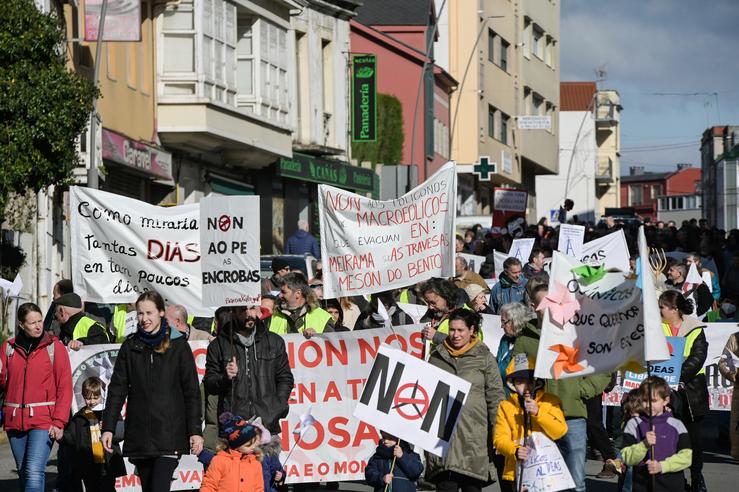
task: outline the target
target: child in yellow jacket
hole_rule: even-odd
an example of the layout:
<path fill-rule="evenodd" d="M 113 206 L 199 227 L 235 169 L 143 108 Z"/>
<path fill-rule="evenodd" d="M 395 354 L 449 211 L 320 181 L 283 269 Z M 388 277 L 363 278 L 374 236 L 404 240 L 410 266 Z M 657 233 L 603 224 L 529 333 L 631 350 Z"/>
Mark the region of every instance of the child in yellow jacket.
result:
<path fill-rule="evenodd" d="M 530 424 L 527 430 L 527 436 L 534 432 L 541 432 L 554 441 L 567 434 L 567 425 L 561 407 L 561 402 L 556 396 L 545 393 L 543 381 L 534 378 L 535 359 L 524 353 L 514 355 L 506 370 L 506 384 L 511 390 L 511 396 L 500 404 L 497 415 L 493 443 L 497 451 L 506 458 L 500 486 L 502 492 L 515 490 L 516 470 L 517 460 L 525 461 L 530 449 L 524 444 L 524 412 L 528 413 Z"/>

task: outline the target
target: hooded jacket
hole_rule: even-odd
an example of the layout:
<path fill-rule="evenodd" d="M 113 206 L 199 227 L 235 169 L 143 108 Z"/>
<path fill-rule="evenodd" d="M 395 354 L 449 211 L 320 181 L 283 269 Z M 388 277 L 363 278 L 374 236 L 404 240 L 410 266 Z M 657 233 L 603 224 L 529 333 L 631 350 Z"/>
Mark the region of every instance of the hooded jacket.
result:
<path fill-rule="evenodd" d="M 254 454 L 245 455 L 233 449 L 229 449 L 218 452 L 211 462 L 203 479 L 200 492 L 265 492 L 262 465 Z"/>
<path fill-rule="evenodd" d="M 707 357 L 708 345 L 704 332 L 705 324 L 693 317 L 686 315 L 678 331 L 677 336 L 686 338 L 684 358 L 681 368 L 680 382 L 685 388 L 677 392 L 683 396 L 683 409 L 681 417 L 684 421 L 691 421 L 706 415 L 709 410 L 709 396 L 706 378 L 703 368 Z M 663 322 L 663 330 L 666 336 L 672 335 L 669 325 Z"/>
<path fill-rule="evenodd" d="M 524 412 L 520 402 L 519 394 L 512 394 L 509 398 L 501 403 L 498 409 L 493 443 L 497 451 L 505 457 L 505 464 L 502 479 L 510 481 L 515 480 L 516 451 L 521 446 L 520 442 L 524 435 Z M 540 390 L 535 393 L 534 399 L 539 407 L 537 415 L 530 415 L 531 423 L 530 432 L 541 432 L 553 440 L 558 440 L 566 434 L 568 428 L 561 407 L 559 398 Z"/>
<path fill-rule="evenodd" d="M 416 487 L 415 483 L 420 477 L 423 472 L 423 464 L 419 455 L 415 453 L 408 443 L 401 440 L 400 444 L 403 454 L 401 458 L 396 459 L 393 471 L 393 479 L 390 487 L 393 492 L 416 492 Z M 381 439 L 374 454 L 367 463 L 365 470 L 365 478 L 368 485 L 374 487 L 375 492 L 383 492 L 385 488 L 384 478 L 390 471 L 394 455 L 394 447 L 385 446 Z"/>
<path fill-rule="evenodd" d="M 294 379 L 289 365 L 284 338 L 267 330 L 260 319 L 255 328 L 254 343 L 248 350 L 249 359 L 247 364 L 247 350 L 237 335 L 232 338 L 231 325 L 227 325 L 208 346 L 206 361 L 206 371 L 203 381 L 206 394 L 219 395 L 217 416 L 226 410 L 239 415 L 258 416 L 262 418 L 263 425 L 271 432 L 276 433 L 280 431 L 279 422 L 289 411 L 288 400 L 294 384 Z M 232 380 L 228 378 L 225 368 L 235 355 L 239 374 Z M 236 385 L 232 392 L 232 384 Z"/>
<path fill-rule="evenodd" d="M 298 229 L 295 233 L 288 238 L 286 243 L 285 254 L 290 254 L 303 255 L 307 253 L 313 256 L 317 259 L 321 258 L 320 248 L 316 239 L 313 235 L 308 232 L 301 229 Z"/>
<path fill-rule="evenodd" d="M 489 304 L 495 313 L 499 313 L 500 308 L 505 304 L 513 302 L 523 302 L 525 298 L 527 279 L 522 273 L 518 284 L 514 283 L 504 271 L 500 276 L 499 281 L 493 287 L 491 291 Z"/>
<path fill-rule="evenodd" d="M 158 353 L 140 340 L 138 332 L 129 335 L 120 347 L 109 386 L 102 427 L 102 432 L 114 432 L 124 404 L 127 400 L 123 455 L 138 458 L 188 454 L 190 449 L 189 436 L 202 435 L 201 403 L 197 372 L 192 352 L 184 336 L 177 330 L 171 330 L 163 317 L 160 329 L 167 330 L 170 337 L 169 348 L 163 353 Z"/>
<path fill-rule="evenodd" d="M 0 349 L 0 391 L 2 395 L 3 425 L 6 430 L 26 431 L 34 429 L 48 430 L 52 425 L 63 429 L 69 419 L 73 393 L 70 362 L 66 347 L 55 337 L 44 332 L 37 346 L 28 354 L 17 342 L 18 337 L 12 338 L 3 343 Z M 49 352 L 53 343 L 53 366 Z M 8 356 L 9 350 L 13 354 Z"/>
<path fill-rule="evenodd" d="M 503 387 L 498 367 L 494 357 L 484 343 L 479 342 L 461 356 L 454 358 L 443 344 L 436 347 L 429 357 L 429 363 L 447 372 L 455 375 L 470 382 L 471 386 L 464 408 L 460 415 L 455 432 L 452 437 L 447 455 L 444 459 L 426 452 L 426 478 L 432 481 L 442 473 L 452 471 L 487 483 L 497 475 L 493 464 L 494 454 L 492 443 L 498 406 L 504 398 Z"/>

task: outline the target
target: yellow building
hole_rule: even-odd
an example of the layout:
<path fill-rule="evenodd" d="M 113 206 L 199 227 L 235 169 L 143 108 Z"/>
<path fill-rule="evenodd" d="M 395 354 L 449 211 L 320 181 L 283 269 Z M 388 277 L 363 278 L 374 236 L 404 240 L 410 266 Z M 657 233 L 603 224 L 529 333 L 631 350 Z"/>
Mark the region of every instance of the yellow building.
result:
<path fill-rule="evenodd" d="M 621 106 L 619 93 L 614 90 L 607 89 L 598 91 L 596 95 L 596 136 L 598 163 L 598 171 L 595 178 L 596 184 L 596 196 L 598 200 L 599 216 L 605 215 L 605 208 L 617 208 L 621 206 L 620 193 L 620 118 Z"/>

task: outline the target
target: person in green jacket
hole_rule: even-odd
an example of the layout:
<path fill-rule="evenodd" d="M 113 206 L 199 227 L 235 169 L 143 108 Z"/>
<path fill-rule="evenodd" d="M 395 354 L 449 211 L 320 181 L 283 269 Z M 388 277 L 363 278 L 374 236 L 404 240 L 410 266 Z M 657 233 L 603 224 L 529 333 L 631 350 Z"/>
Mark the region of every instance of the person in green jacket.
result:
<path fill-rule="evenodd" d="M 595 375 L 554 380 L 550 379 L 546 381 L 545 391 L 558 397 L 561 401 L 561 406 L 567 422 L 568 432 L 557 443 L 575 483 L 577 492 L 585 492 L 585 471 L 587 440 L 587 413 L 586 400 L 601 394 L 610 381 L 610 374 L 595 374 Z M 531 356 L 536 356 L 541 334 L 541 323 L 543 312 L 537 311 L 538 319 L 531 321 L 525 325 L 513 348 L 513 355 L 520 353 L 525 353 Z M 548 293 L 548 285 L 542 284 L 531 290 L 531 303 L 534 310 Z"/>
<path fill-rule="evenodd" d="M 496 474 L 493 462 L 492 438 L 499 404 L 504 400 L 503 385 L 495 358 L 480 338 L 481 328 L 481 316 L 471 310 L 459 308 L 449 314 L 448 336 L 432 351 L 428 363 L 470 382 L 471 387 L 450 443 L 449 451 L 444 459 L 426 452 L 426 479 L 436 485 L 436 491 L 455 492 L 461 488 L 466 492 L 481 491 L 482 487 L 492 482 Z"/>

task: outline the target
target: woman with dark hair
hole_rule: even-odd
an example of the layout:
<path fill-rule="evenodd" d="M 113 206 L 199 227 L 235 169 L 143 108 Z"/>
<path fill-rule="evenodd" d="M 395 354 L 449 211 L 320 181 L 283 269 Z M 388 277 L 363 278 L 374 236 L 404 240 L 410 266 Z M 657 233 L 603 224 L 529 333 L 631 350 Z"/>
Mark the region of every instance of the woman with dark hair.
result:
<path fill-rule="evenodd" d="M 56 337 L 43 330 L 43 314 L 35 303 L 23 303 L 17 310 L 18 325 L 17 336 L 4 342 L 0 348 L 0 394 L 4 395 L 2 406 L 4 428 L 7 433 L 18 473 L 21 491 L 45 491 L 45 467 L 54 441 L 62 438 L 63 430 L 69 419 L 72 399 L 71 368 L 67 350 Z"/>
<path fill-rule="evenodd" d="M 427 324 L 422 331 L 423 337 L 428 340 L 431 340 L 434 345 L 440 345 L 447 338 L 449 322 L 449 314 L 455 309 L 463 306 L 464 303 L 460 301 L 458 290 L 456 286 L 450 281 L 442 278 L 433 278 L 421 284 L 418 289 L 421 296 L 429 308 L 420 321 Z"/>
<path fill-rule="evenodd" d="M 172 476 L 182 454 L 197 454 L 202 450 L 203 442 L 201 426 L 201 397 L 194 358 L 185 338 L 178 330 L 170 328 L 166 321 L 164 300 L 156 291 L 149 291 L 140 295 L 136 303 L 139 330 L 124 341 L 118 353 L 108 390 L 108 397 L 104 414 L 102 442 L 107 452 L 112 452 L 112 438 L 124 404 L 128 397 L 123 453 L 135 466 L 144 492 L 170 491 Z"/>
<path fill-rule="evenodd" d="M 502 382 L 496 360 L 480 339 L 481 327 L 481 315 L 466 309 L 456 309 L 449 314 L 448 336 L 430 354 L 429 363 L 447 372 L 455 375 L 471 383 L 464 410 L 461 414 L 446 457 L 442 458 L 427 453 L 427 479 L 436 484 L 436 491 L 455 492 L 461 488 L 465 492 L 479 491 L 496 476 L 493 461 L 492 439 L 498 407 L 504 397 Z"/>
<path fill-rule="evenodd" d="M 659 299 L 659 306 L 663 322 L 662 327 L 666 336 L 685 337 L 684 358 L 681 368 L 679 394 L 682 400 L 682 415 L 679 416 L 687 428 L 693 450 L 693 457 L 691 467 L 691 491 L 696 492 L 706 491 L 706 487 L 702 474 L 703 461 L 702 450 L 702 434 L 701 430 L 702 420 L 709 410 L 709 397 L 706 378 L 703 367 L 707 356 L 708 344 L 703 329 L 705 325 L 695 318 L 689 315 L 693 313 L 693 302 L 674 289 L 663 292 Z"/>
<path fill-rule="evenodd" d="M 325 299 L 321 301 L 321 307 L 325 310 L 331 315 L 334 320 L 334 332 L 344 332 L 351 330 L 344 325 L 344 315 L 342 307 L 340 301 L 336 299 Z"/>

